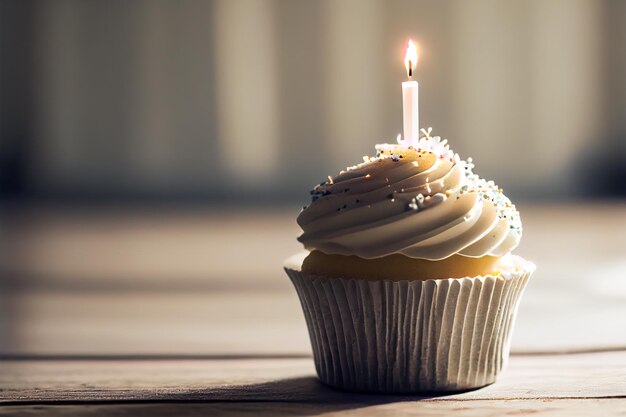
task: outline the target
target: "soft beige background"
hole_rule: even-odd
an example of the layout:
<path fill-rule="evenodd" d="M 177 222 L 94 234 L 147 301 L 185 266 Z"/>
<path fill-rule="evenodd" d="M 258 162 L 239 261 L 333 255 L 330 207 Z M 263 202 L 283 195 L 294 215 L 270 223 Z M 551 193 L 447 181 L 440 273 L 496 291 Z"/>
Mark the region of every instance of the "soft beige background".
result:
<path fill-rule="evenodd" d="M 401 82 L 405 78 L 402 60 L 406 40 L 412 36 L 419 44 L 420 60 L 415 77 L 421 82 L 421 123 L 447 138 L 462 156 L 474 156 L 480 175 L 494 179 L 515 197 L 587 197 L 595 194 L 614 195 L 620 191 L 604 177 L 618 178 L 626 151 L 626 3 L 613 0 L 430 0 L 410 1 L 340 0 L 336 1 L 276 0 L 153 1 L 113 2 L 63 0 L 52 2 L 7 2 L 3 8 L 7 30 L 5 131 L 0 141 L 0 156 L 18 154 L 25 191 L 53 195 L 194 196 L 212 200 L 293 197 L 329 174 L 371 152 L 375 143 L 394 139 L 401 130 Z"/>

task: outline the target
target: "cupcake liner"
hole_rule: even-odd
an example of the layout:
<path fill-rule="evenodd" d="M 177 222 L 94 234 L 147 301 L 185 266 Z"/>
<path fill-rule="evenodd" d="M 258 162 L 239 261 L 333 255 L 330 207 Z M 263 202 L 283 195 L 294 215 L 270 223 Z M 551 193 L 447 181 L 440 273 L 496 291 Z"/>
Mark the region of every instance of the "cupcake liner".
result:
<path fill-rule="evenodd" d="M 414 281 L 367 280 L 322 277 L 301 272 L 298 266 L 284 267 L 295 287 L 301 302 L 310 335 L 317 373 L 321 381 L 333 387 L 354 391 L 396 393 L 438 392 L 466 390 L 491 384 L 505 365 L 509 354 L 511 334 L 520 297 L 535 266 L 515 256 L 517 265 L 524 265 L 523 270 L 502 276 L 486 276 Z"/>

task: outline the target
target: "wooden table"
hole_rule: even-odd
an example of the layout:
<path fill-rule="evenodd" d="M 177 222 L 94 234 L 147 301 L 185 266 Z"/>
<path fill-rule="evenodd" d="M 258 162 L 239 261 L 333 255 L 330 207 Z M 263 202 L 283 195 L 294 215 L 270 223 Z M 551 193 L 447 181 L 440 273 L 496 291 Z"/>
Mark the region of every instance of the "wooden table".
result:
<path fill-rule="evenodd" d="M 521 206 L 526 233 L 519 252 L 540 266 L 523 298 L 508 368 L 496 384 L 482 389 L 453 395 L 427 397 L 367 395 L 338 392 L 320 384 L 315 377 L 306 328 L 295 293 L 280 268 L 281 259 L 297 250 L 294 210 L 236 211 L 214 208 L 139 210 L 126 207 L 94 210 L 47 207 L 35 209 L 13 208 L 5 211 L 3 218 L 0 306 L 0 415 L 238 415 L 255 414 L 278 415 L 494 415 L 626 415 L 626 204 L 608 203 L 580 206 L 563 205 Z"/>

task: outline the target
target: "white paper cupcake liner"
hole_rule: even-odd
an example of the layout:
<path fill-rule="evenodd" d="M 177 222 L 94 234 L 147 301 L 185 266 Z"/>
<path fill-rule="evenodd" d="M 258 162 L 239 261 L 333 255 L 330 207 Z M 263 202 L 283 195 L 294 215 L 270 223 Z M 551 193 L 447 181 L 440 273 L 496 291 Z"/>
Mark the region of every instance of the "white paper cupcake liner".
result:
<path fill-rule="evenodd" d="M 303 273 L 296 267 L 285 267 L 299 295 L 310 335 L 317 373 L 321 381 L 333 387 L 354 391 L 405 393 L 457 391 L 480 387 L 493 383 L 507 361 L 511 334 L 520 297 L 534 268 L 533 264 L 516 257 L 516 263 L 525 266 L 525 270 L 509 274 L 507 278 L 490 276 L 419 281 L 364 280 L 322 277 Z"/>

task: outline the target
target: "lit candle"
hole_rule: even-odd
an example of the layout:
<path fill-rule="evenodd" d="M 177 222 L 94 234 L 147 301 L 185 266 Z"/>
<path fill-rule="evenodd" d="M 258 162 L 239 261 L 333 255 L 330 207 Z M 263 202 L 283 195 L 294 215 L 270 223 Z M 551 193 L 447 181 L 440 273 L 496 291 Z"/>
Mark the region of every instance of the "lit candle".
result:
<path fill-rule="evenodd" d="M 417 52 L 415 44 L 409 39 L 407 50 L 405 57 L 405 64 L 409 81 L 402 82 L 403 110 L 403 127 L 404 139 L 408 145 L 416 143 L 419 136 L 419 86 L 417 81 L 412 80 L 413 72 L 417 63 Z"/>

